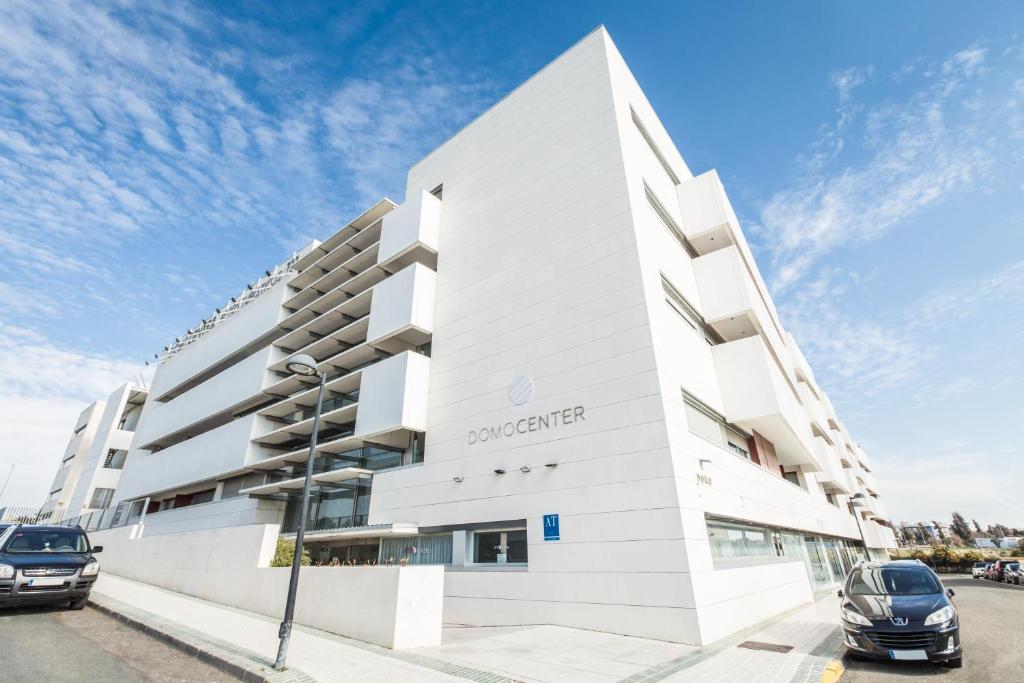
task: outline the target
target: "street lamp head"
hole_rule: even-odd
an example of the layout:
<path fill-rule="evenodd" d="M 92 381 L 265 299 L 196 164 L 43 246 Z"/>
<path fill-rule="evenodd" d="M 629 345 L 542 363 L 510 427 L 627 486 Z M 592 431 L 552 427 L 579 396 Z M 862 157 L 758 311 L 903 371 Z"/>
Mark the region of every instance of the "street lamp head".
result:
<path fill-rule="evenodd" d="M 308 355 L 304 354 L 298 354 L 288 359 L 286 363 L 286 369 L 291 373 L 295 375 L 306 376 L 314 376 L 319 374 L 316 361 Z"/>
<path fill-rule="evenodd" d="M 859 492 L 850 497 L 850 502 L 855 506 L 862 506 L 863 502 L 866 498 L 865 493 Z"/>

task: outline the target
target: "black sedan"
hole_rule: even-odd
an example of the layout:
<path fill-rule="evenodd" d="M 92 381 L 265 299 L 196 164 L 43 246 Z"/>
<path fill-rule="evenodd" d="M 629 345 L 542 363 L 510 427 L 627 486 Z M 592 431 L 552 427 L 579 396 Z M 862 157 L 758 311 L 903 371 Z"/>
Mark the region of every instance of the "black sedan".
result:
<path fill-rule="evenodd" d="M 840 594 L 842 599 L 841 620 L 848 654 L 854 657 L 901 661 L 932 661 L 952 667 L 960 667 L 962 663 L 958 615 L 952 600 L 953 590 L 944 590 L 937 575 L 926 566 L 916 561 L 897 561 L 886 563 L 862 563 L 852 569 Z"/>

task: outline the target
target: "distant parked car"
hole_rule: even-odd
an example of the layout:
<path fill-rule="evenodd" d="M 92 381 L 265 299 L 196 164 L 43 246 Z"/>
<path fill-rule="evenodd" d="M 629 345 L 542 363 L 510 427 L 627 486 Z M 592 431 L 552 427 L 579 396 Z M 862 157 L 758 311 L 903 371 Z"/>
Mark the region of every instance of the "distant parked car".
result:
<path fill-rule="evenodd" d="M 990 563 L 984 562 L 975 562 L 972 568 L 972 577 L 976 579 L 981 578 L 985 578 L 986 570 Z"/>
<path fill-rule="evenodd" d="M 92 547 L 85 532 L 79 527 L 23 525 L 13 525 L 0 534 L 0 607 L 25 604 L 62 603 L 76 610 L 84 608 L 99 571 L 99 563 L 93 556 L 103 550 L 101 546 Z"/>
<path fill-rule="evenodd" d="M 1019 561 L 1011 561 L 1006 564 L 1003 573 L 1003 580 L 1008 583 L 1013 583 L 1020 586 L 1021 580 L 1020 574 L 1021 572 L 1021 565 Z"/>
<path fill-rule="evenodd" d="M 1012 561 L 1008 560 L 1000 560 L 993 563 L 988 571 L 988 578 L 994 581 L 1000 582 L 1005 580 L 1004 573 L 1007 566 Z"/>

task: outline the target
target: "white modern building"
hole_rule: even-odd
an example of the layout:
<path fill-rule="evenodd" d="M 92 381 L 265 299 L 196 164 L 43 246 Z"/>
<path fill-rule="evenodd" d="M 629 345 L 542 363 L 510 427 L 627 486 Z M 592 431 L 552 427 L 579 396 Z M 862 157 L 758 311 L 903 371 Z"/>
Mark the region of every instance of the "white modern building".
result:
<path fill-rule="evenodd" d="M 141 415 L 147 392 L 130 384 L 125 384 L 113 392 L 107 399 L 93 403 L 80 414 L 45 503 L 40 510 L 40 518 L 63 519 L 107 508 L 111 505 L 133 436 L 135 427 Z"/>
<path fill-rule="evenodd" d="M 316 380 L 289 375 L 284 361 L 296 352 L 312 355 L 327 379 L 307 537 L 316 561 L 389 561 L 444 565 L 444 621 L 480 625 L 551 623 L 690 643 L 707 643 L 812 599 L 813 591 L 834 585 L 858 556 L 883 557 L 895 543 L 868 459 L 846 429 L 777 312 L 717 172 L 689 170 L 607 33 L 600 27 L 410 169 L 403 204 L 382 200 L 333 234 L 297 253 L 170 347 L 156 373 L 114 499 L 133 503 L 150 533 L 175 534 L 277 523 L 285 536 L 295 529 L 316 396 Z"/>

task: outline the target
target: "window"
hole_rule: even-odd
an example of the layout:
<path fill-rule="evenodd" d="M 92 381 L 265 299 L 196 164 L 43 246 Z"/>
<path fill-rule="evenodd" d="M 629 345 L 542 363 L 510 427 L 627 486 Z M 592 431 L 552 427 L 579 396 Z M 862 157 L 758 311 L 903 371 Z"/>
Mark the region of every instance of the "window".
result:
<path fill-rule="evenodd" d="M 480 531 L 474 533 L 473 544 L 473 562 L 481 564 L 525 564 L 527 560 L 527 533 L 525 529 L 514 529 L 510 530 Z"/>
<path fill-rule="evenodd" d="M 131 405 L 126 408 L 119 422 L 118 429 L 129 431 L 133 431 L 135 430 L 143 409 L 143 405 L 140 404 L 136 405 Z"/>
<path fill-rule="evenodd" d="M 215 489 L 209 489 L 192 494 L 192 505 L 210 502 L 214 501 Z"/>
<path fill-rule="evenodd" d="M 639 117 L 634 108 L 630 106 L 631 117 L 642 138 L 643 138 L 674 185 L 680 185 L 679 177 L 674 173 L 668 163 Z"/>
<path fill-rule="evenodd" d="M 720 343 L 721 339 L 706 323 L 702 316 L 666 277 L 662 275 L 662 283 L 666 298 L 666 302 L 670 309 L 694 331 L 701 335 L 710 346 Z"/>
<path fill-rule="evenodd" d="M 450 564 L 452 559 L 452 533 L 425 535 L 400 538 L 381 538 L 380 557 L 381 561 L 392 560 L 397 562 L 406 557 L 408 564 L 419 565 L 425 565 Z"/>
<path fill-rule="evenodd" d="M 223 487 L 221 497 L 222 500 L 239 496 L 241 490 L 261 485 L 265 483 L 265 475 L 261 473 L 251 473 L 246 475 L 236 477 L 229 479 L 223 481 Z"/>
<path fill-rule="evenodd" d="M 749 450 L 746 445 L 748 441 L 747 435 L 735 426 L 728 423 L 721 416 L 684 390 L 683 395 L 686 418 L 689 431 L 720 447 L 728 450 L 744 459 L 752 461 Z"/>
<path fill-rule="evenodd" d="M 115 469 L 122 469 L 126 460 L 127 452 L 126 450 L 114 449 L 109 449 L 103 465 L 104 468 Z"/>
<path fill-rule="evenodd" d="M 727 442 L 729 450 L 742 457 L 750 461 L 750 454 L 748 450 L 738 445 L 731 440 Z"/>
<path fill-rule="evenodd" d="M 650 188 L 645 181 L 644 186 L 646 195 L 650 206 L 655 212 L 664 226 L 680 244 L 691 258 L 696 258 L 698 254 L 681 229 Z"/>
<path fill-rule="evenodd" d="M 106 488 L 95 488 L 93 494 L 89 507 L 89 508 L 96 509 L 104 509 L 109 507 L 116 489 Z"/>
<path fill-rule="evenodd" d="M 769 532 L 767 528 L 708 520 L 707 524 L 709 540 L 713 558 L 724 559 L 747 558 L 772 558 L 777 556 L 776 551 Z"/>
<path fill-rule="evenodd" d="M 782 473 L 783 478 L 795 485 L 803 488 L 803 485 L 800 480 L 798 473 L 795 471 L 789 471 L 783 470 Z"/>

